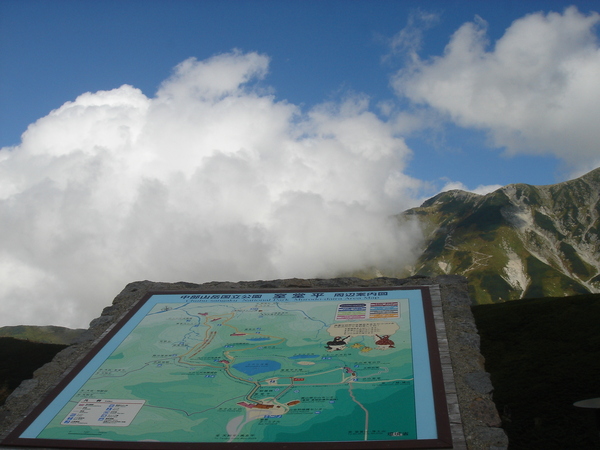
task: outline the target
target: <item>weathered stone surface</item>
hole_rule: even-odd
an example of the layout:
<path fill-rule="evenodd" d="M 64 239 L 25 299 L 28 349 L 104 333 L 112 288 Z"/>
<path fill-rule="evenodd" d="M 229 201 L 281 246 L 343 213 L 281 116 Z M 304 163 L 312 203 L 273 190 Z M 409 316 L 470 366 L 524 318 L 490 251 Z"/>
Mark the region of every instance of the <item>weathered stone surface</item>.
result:
<path fill-rule="evenodd" d="M 39 383 L 39 379 L 33 378 L 34 379 L 25 380 L 12 392 L 11 397 L 20 398 L 30 393 Z"/>
<path fill-rule="evenodd" d="M 461 332 L 458 337 L 458 342 L 464 347 L 471 347 L 475 349 L 480 349 L 480 336 L 475 332 L 472 331 L 468 332 Z"/>
<path fill-rule="evenodd" d="M 441 294 L 441 311 L 434 312 L 442 363 L 454 449 L 485 450 L 502 450 L 507 448 L 508 440 L 503 430 L 499 428 L 500 420 L 491 398 L 492 387 L 483 365 L 484 360 L 479 350 L 479 338 L 471 311 L 466 279 L 460 276 L 445 275 L 434 278 L 414 277 L 402 279 L 384 277 L 367 280 L 352 277 L 329 279 L 295 279 L 246 281 L 237 283 L 229 282 L 213 282 L 198 284 L 185 282 L 163 283 L 140 281 L 128 284 L 101 316 L 91 322 L 90 327 L 74 344 L 57 354 L 53 361 L 34 372 L 34 379 L 24 381 L 0 409 L 0 438 L 2 438 L 22 420 L 34 405 L 40 402 L 65 375 L 118 321 L 137 302 L 149 291 L 170 290 L 253 289 L 360 287 L 381 286 L 430 286 Z"/>
<path fill-rule="evenodd" d="M 473 415 L 473 416 L 478 423 L 491 427 L 501 427 L 501 420 L 498 414 L 494 404 L 491 400 L 482 398 L 477 398 L 472 402 L 470 403 L 469 408 Z"/>
<path fill-rule="evenodd" d="M 500 428 L 480 426 L 473 429 L 473 434 L 469 437 L 473 447 L 471 448 L 485 448 L 491 450 L 507 450 L 509 442 L 504 430 Z"/>
<path fill-rule="evenodd" d="M 482 394 L 490 394 L 493 390 L 493 386 L 490 378 L 490 374 L 486 372 L 473 372 L 465 375 L 465 380 L 468 386 L 472 388 L 475 391 Z"/>

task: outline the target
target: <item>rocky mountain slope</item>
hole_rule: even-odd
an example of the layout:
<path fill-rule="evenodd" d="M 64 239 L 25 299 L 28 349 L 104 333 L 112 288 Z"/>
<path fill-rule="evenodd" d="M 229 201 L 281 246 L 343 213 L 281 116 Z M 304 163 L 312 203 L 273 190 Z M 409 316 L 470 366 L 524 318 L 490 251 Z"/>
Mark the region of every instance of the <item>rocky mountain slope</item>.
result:
<path fill-rule="evenodd" d="M 515 299 L 600 292 L 600 168 L 577 179 L 553 185 L 539 186 L 516 184 L 506 186 L 486 195 L 481 195 L 458 190 L 444 192 L 428 200 L 419 207 L 404 212 L 401 216 L 418 218 L 424 228 L 427 239 L 424 250 L 413 270 L 415 274 L 431 276 L 441 274 L 458 274 L 468 277 L 472 292 L 472 297 L 476 303 L 489 303 Z"/>

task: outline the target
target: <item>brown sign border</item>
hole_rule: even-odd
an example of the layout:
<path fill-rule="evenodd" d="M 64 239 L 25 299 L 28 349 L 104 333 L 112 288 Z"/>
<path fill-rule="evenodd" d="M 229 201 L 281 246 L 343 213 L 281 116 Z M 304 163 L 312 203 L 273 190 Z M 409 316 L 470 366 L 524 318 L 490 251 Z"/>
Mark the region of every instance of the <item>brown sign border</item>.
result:
<path fill-rule="evenodd" d="M 365 288 L 353 287 L 335 288 L 285 288 L 206 290 L 155 290 L 147 292 L 84 357 L 0 444 L 2 446 L 70 449 L 74 448 L 89 449 L 191 450 L 225 449 L 254 450 L 264 449 L 313 450 L 317 447 L 324 450 L 383 449 L 393 448 L 402 449 L 419 449 L 452 448 L 452 438 L 445 390 L 430 291 L 428 286 L 374 286 Z M 437 439 L 422 439 L 399 441 L 354 441 L 332 442 L 325 441 L 305 442 L 258 442 L 254 443 L 174 442 L 91 441 L 26 438 L 19 437 L 76 376 L 137 312 L 153 295 L 182 295 L 272 293 L 329 292 L 349 292 L 372 291 L 376 290 L 420 290 L 423 304 L 424 322 L 427 339 L 437 434 Z"/>

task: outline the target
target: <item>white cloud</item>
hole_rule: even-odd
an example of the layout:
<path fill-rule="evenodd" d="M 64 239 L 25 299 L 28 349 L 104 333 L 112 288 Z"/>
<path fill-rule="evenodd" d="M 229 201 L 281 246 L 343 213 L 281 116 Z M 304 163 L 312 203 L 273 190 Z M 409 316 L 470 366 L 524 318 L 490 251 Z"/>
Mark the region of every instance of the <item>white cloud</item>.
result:
<path fill-rule="evenodd" d="M 438 192 L 444 192 L 452 190 L 461 190 L 471 192 L 476 194 L 483 195 L 493 192 L 498 189 L 502 187 L 501 185 L 479 185 L 473 189 L 468 188 L 466 185 L 459 181 L 446 180 L 446 182 L 442 189 Z"/>
<path fill-rule="evenodd" d="M 493 145 L 506 148 L 507 153 L 551 154 L 563 160 L 575 170 L 583 168 L 591 169 L 600 165 L 598 146 L 600 135 L 597 119 L 600 115 L 600 49 L 595 28 L 600 20 L 600 14 L 583 15 L 574 7 L 569 7 L 561 14 L 553 12 L 531 14 L 515 21 L 490 50 L 486 35 L 486 23 L 480 18 L 465 24 L 454 33 L 442 56 L 424 60 L 415 57 L 412 64 L 394 77 L 393 83 L 398 93 L 419 104 L 425 104 L 445 114 L 460 126 L 488 130 Z"/>
<path fill-rule="evenodd" d="M 393 36 L 389 44 L 392 54 L 397 54 L 402 55 L 413 60 L 418 58 L 418 53 L 422 46 L 424 31 L 431 28 L 439 22 L 440 18 L 438 14 L 432 12 L 419 9 L 413 9 L 409 15 L 406 26 L 399 32 Z M 388 59 L 390 55 L 383 58 Z"/>
<path fill-rule="evenodd" d="M 141 279 L 196 282 L 287 277 L 331 276 L 371 266 L 394 271 L 410 263 L 420 240 L 420 230 L 409 223 L 402 229 L 389 217 L 415 204 L 412 194 L 421 182 L 402 174 L 410 151 L 391 126 L 369 111 L 367 99 L 353 96 L 338 104 L 323 104 L 304 114 L 296 105 L 278 100 L 252 83 L 266 76 L 270 60 L 262 54 L 233 52 L 201 61 L 190 59 L 177 66 L 172 77 L 165 81 L 153 99 L 131 86 L 81 95 L 29 126 L 18 146 L 0 150 L 0 302 L 2 309 L 0 325 L 31 323 L 84 327 L 129 282 Z"/>

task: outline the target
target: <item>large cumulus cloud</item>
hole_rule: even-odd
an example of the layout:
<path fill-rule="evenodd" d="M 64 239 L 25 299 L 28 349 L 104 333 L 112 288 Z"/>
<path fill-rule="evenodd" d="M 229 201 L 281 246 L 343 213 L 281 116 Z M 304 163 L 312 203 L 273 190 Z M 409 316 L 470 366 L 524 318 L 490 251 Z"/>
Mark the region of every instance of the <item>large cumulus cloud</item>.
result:
<path fill-rule="evenodd" d="M 402 173 L 410 152 L 402 139 L 395 135 L 392 127 L 369 111 L 367 99 L 356 96 L 337 103 L 325 103 L 305 113 L 292 104 L 276 99 L 262 80 L 268 72 L 269 60 L 264 54 L 232 52 L 201 61 L 190 59 L 181 63 L 151 99 L 132 86 L 81 95 L 29 126 L 17 147 L 0 149 L 0 301 L 3 311 L 0 325 L 25 323 L 86 326 L 128 281 L 143 279 L 196 282 L 284 277 L 330 276 L 368 268 L 398 272 L 412 260 L 421 232 L 412 224 L 399 225 L 391 216 L 414 204 L 411 193 L 420 183 Z"/>
<path fill-rule="evenodd" d="M 582 14 L 574 7 L 569 7 L 564 12 L 534 13 L 514 21 L 492 48 L 488 41 L 485 21 L 479 18 L 460 27 L 451 38 L 443 55 L 424 60 L 413 54 L 412 63 L 394 77 L 393 83 L 398 93 L 418 104 L 427 105 L 442 113 L 460 126 L 478 128 L 488 131 L 493 145 L 506 148 L 508 154 L 551 154 L 561 159 L 575 171 L 589 170 L 600 165 L 599 149 L 600 135 L 597 119 L 600 115 L 600 50 L 596 30 L 600 15 L 596 13 Z"/>

